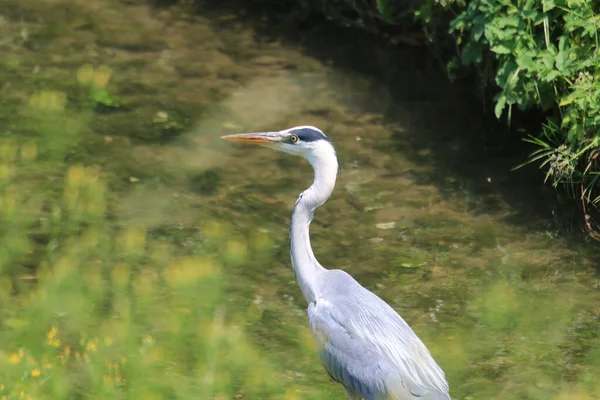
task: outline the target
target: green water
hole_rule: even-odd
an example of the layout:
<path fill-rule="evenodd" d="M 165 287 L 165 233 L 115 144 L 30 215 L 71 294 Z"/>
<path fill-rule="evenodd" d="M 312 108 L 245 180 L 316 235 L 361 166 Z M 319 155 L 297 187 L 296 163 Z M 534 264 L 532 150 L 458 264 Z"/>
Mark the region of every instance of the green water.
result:
<path fill-rule="evenodd" d="M 288 221 L 298 193 L 311 183 L 312 171 L 305 161 L 262 149 L 241 147 L 220 141 L 221 134 L 280 129 L 298 125 L 316 125 L 332 138 L 343 170 L 332 198 L 317 213 L 311 229 L 315 255 L 325 267 L 344 269 L 398 310 L 428 346 L 448 376 L 454 399 L 498 399 L 599 398 L 600 388 L 596 381 L 600 366 L 600 324 L 598 261 L 594 246 L 561 215 L 551 189 L 544 188 L 534 170 L 510 171 L 520 160 L 493 141 L 503 130 L 484 121 L 468 88 L 449 85 L 418 48 L 391 50 L 357 34 L 316 27 L 303 34 L 284 28 L 269 29 L 269 21 L 223 9 L 192 14 L 185 8 L 151 9 L 142 1 L 11 1 L 0 12 L 0 133 L 6 137 L 35 138 L 45 167 L 31 174 L 51 194 L 64 174 L 65 162 L 98 166 L 109 187 L 109 213 L 116 226 L 143 225 L 182 254 L 201 254 L 215 249 L 223 255 L 227 283 L 226 308 L 231 315 L 242 314 L 252 342 L 280 369 L 277 378 L 307 390 L 299 398 L 344 398 L 342 389 L 328 378 L 314 354 L 305 350 L 299 335 L 306 323 L 305 306 L 290 266 L 288 251 Z M 55 90 L 67 95 L 66 116 L 40 130 L 35 116 L 21 112 L 36 91 Z M 94 111 L 81 105 L 90 100 L 78 83 L 84 64 L 111 69 L 108 97 L 99 97 Z M 208 226 L 221 232 L 219 244 L 206 239 Z"/>

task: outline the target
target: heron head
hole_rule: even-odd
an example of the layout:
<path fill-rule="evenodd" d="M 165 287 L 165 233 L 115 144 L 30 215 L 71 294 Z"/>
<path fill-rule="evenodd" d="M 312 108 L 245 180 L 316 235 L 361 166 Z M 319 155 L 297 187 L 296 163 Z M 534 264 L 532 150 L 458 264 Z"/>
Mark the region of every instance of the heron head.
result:
<path fill-rule="evenodd" d="M 244 143 L 257 144 L 290 154 L 301 156 L 307 159 L 312 160 L 323 150 L 335 153 L 329 139 L 322 131 L 315 127 L 309 126 L 300 126 L 276 132 L 250 133 L 223 136 L 222 139 L 231 141 Z"/>

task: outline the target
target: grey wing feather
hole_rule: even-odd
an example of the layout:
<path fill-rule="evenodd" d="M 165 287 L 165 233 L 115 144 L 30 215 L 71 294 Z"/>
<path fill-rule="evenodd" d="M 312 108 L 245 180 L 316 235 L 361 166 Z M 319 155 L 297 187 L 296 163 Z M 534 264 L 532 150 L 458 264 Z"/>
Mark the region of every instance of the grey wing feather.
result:
<path fill-rule="evenodd" d="M 340 270 L 324 271 L 320 279 L 320 289 L 318 299 L 309 306 L 308 314 L 311 330 L 321 345 L 320 354 L 323 364 L 332 377 L 368 400 L 397 399 L 444 400 L 450 399 L 448 394 L 449 388 L 443 372 L 433 359 L 425 346 L 407 324 L 388 304 L 356 282 L 351 276 Z"/>
<path fill-rule="evenodd" d="M 319 354 L 325 368 L 333 379 L 341 383 L 348 389 L 366 399 L 375 399 L 378 393 L 385 392 L 385 379 L 391 370 L 385 363 L 379 364 L 379 358 L 377 354 L 362 347 L 359 339 L 348 334 L 343 327 L 334 320 L 327 307 L 321 307 L 317 310 L 315 303 L 311 303 L 308 310 L 309 322 L 312 332 L 320 345 Z"/>

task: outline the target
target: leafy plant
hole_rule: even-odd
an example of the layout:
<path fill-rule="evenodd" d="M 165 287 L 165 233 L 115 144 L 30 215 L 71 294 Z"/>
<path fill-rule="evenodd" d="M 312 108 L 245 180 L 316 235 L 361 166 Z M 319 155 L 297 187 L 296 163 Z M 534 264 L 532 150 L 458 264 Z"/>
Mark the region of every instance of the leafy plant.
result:
<path fill-rule="evenodd" d="M 245 338 L 242 329 L 227 322 L 222 304 L 222 283 L 218 259 L 210 256 L 176 256 L 167 244 L 151 240 L 144 227 L 136 226 L 114 229 L 106 218 L 106 188 L 97 168 L 74 165 L 66 172 L 62 197 L 51 206 L 38 233 L 45 238 L 44 255 L 33 271 L 26 272 L 18 263 L 30 248 L 27 233 L 42 211 L 15 197 L 16 191 L 0 191 L 0 220 L 11 232 L 0 232 L 3 257 L 0 261 L 0 321 L 0 341 L 0 399 L 65 399 L 83 396 L 93 398 L 138 398 L 161 399 L 231 398 L 242 394 L 251 398 L 275 396 L 284 389 L 272 379 L 274 371 Z M 10 167 L 19 168 L 20 159 L 11 159 Z M 6 176 L 5 185 L 18 184 Z M 27 287 L 18 282 L 31 282 Z"/>
<path fill-rule="evenodd" d="M 97 111 L 105 112 L 117 109 L 123 106 L 123 101 L 117 96 L 110 93 L 107 89 L 111 76 L 111 70 L 105 67 L 100 67 L 96 69 L 87 63 L 79 69 L 77 75 L 78 82 L 87 91 L 83 103 L 93 109 Z"/>
<path fill-rule="evenodd" d="M 393 10 L 391 2 L 387 0 L 377 0 L 376 6 L 382 18 L 385 22 L 392 22 L 393 20 Z"/>
<path fill-rule="evenodd" d="M 122 100 L 117 96 L 111 94 L 106 90 L 101 90 L 97 91 L 93 91 L 90 95 L 90 99 L 97 109 L 107 110 L 119 108 L 123 106 Z"/>
<path fill-rule="evenodd" d="M 485 84 L 492 78 L 498 90 L 495 99 L 495 114 L 498 119 L 505 114 L 510 124 L 513 108 L 548 112 L 552 115 L 539 133 L 528 140 L 541 148 L 530 156 L 529 162 L 540 161 L 547 172 L 546 178 L 552 180 L 555 186 L 565 184 L 576 187 L 585 204 L 599 204 L 600 198 L 596 195 L 598 170 L 596 162 L 600 140 L 600 62 L 599 42 L 600 18 L 597 2 L 581 0 L 481 0 L 469 2 L 432 0 L 420 9 L 418 17 L 427 24 L 431 24 L 433 11 L 436 7 L 455 14 L 448 28 L 455 37 L 459 52 L 452 65 L 476 65 Z"/>

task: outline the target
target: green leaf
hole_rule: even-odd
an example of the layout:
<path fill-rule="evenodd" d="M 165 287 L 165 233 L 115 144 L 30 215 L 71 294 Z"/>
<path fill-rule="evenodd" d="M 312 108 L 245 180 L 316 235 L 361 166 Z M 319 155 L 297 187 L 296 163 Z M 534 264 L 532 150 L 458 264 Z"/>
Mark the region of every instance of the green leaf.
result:
<path fill-rule="evenodd" d="M 468 19 L 466 15 L 466 13 L 462 12 L 464 13 L 459 14 L 455 19 L 450 22 L 449 29 L 450 27 L 449 32 L 451 33 L 457 31 L 461 32 L 465 30 L 467 27 L 467 23 Z"/>
<path fill-rule="evenodd" d="M 600 115 L 597 115 L 593 117 L 586 121 L 586 126 L 589 127 L 600 125 Z"/>
<path fill-rule="evenodd" d="M 558 46 L 559 52 L 562 52 L 566 50 L 567 39 L 568 38 L 564 35 L 559 38 L 559 44 Z"/>
<path fill-rule="evenodd" d="M 530 52 L 526 52 L 517 58 L 517 65 L 522 69 L 532 69 L 535 65 L 534 60 L 533 62 L 533 57 L 535 53 Z"/>
<path fill-rule="evenodd" d="M 497 54 L 510 54 L 511 52 L 511 50 L 507 47 L 506 46 L 501 44 L 502 45 L 498 45 L 491 47 L 491 51 Z"/>
<path fill-rule="evenodd" d="M 424 264 L 405 263 L 401 263 L 400 265 L 401 267 L 411 269 L 420 267 Z"/>
<path fill-rule="evenodd" d="M 550 82 L 557 78 L 557 77 L 562 76 L 561 72 L 560 72 L 557 70 L 553 70 L 549 72 L 545 77 L 546 82 Z"/>
<path fill-rule="evenodd" d="M 565 106 L 570 104 L 574 102 L 577 98 L 577 97 L 574 92 L 573 94 L 567 96 L 561 99 L 559 103 L 559 106 Z M 567 118 L 565 117 L 564 119 L 563 117 L 563 121 Z"/>
<path fill-rule="evenodd" d="M 501 116 L 506 104 L 506 96 L 502 95 L 498 98 L 498 99 L 496 103 L 494 111 L 497 119 L 500 119 Z"/>
<path fill-rule="evenodd" d="M 554 67 L 554 58 L 550 51 L 547 51 L 541 54 L 540 60 L 546 68 L 551 69 L 555 68 Z"/>
<path fill-rule="evenodd" d="M 394 18 L 394 8 L 392 7 L 392 3 L 388 0 L 377 0 L 377 9 L 381 15 L 382 19 L 386 22 L 391 22 Z"/>
<path fill-rule="evenodd" d="M 477 41 L 480 39 L 484 32 L 485 28 L 485 20 L 483 16 L 477 16 L 473 21 L 473 27 L 471 31 L 471 36 L 473 40 L 473 41 Z"/>
<path fill-rule="evenodd" d="M 500 63 L 497 69 L 496 76 L 495 80 L 499 87 L 503 88 L 507 86 L 511 78 L 516 71 L 518 67 L 516 63 L 513 59 L 509 58 L 504 62 Z"/>
<path fill-rule="evenodd" d="M 543 12 L 546 13 L 555 8 L 555 5 L 554 0 L 542 0 Z"/>
<path fill-rule="evenodd" d="M 521 19 L 516 15 L 510 15 L 512 16 L 504 17 L 499 17 L 494 20 L 494 21 L 500 28 L 504 28 L 507 26 L 511 26 L 517 28 L 521 25 Z"/>
<path fill-rule="evenodd" d="M 391 2 L 388 0 L 377 0 L 377 9 L 382 17 L 383 20 L 387 22 L 392 22 L 393 18 L 393 8 Z"/>
<path fill-rule="evenodd" d="M 483 45 L 482 43 L 476 43 L 470 42 L 463 48 L 462 57 L 462 61 L 463 65 L 467 65 L 480 63 L 482 59 L 482 55 Z"/>
<path fill-rule="evenodd" d="M 537 21 L 541 21 L 543 17 L 542 13 L 537 10 L 538 9 L 535 9 L 531 10 L 523 10 L 522 15 L 525 19 L 536 22 Z"/>

